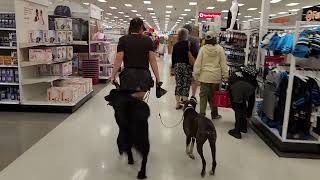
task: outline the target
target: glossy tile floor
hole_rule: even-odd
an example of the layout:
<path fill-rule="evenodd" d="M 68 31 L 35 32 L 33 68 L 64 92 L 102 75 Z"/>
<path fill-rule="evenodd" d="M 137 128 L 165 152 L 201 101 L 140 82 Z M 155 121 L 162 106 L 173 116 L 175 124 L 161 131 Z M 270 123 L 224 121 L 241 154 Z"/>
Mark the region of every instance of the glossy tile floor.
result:
<path fill-rule="evenodd" d="M 113 87 L 107 87 L 75 113 L 70 116 L 46 136 L 0 173 L 0 180 L 19 180 L 23 179 L 36 180 L 130 180 L 135 179 L 140 163 L 140 158 L 135 156 L 137 163 L 131 167 L 126 164 L 126 160 L 118 156 L 116 145 L 116 138 L 118 129 L 114 120 L 112 108 L 107 106 L 103 97 Z M 215 177 L 208 176 L 204 179 L 227 180 L 284 180 L 319 179 L 320 160 L 286 159 L 277 157 L 263 142 L 258 136 L 251 131 L 241 140 L 235 140 L 226 133 L 233 125 L 234 120 L 232 111 L 225 109 L 220 111 L 224 118 L 215 122 L 218 133 L 217 148 L 217 160 L 218 164 Z M 155 97 L 155 91 L 151 92 L 149 103 L 152 113 L 149 122 L 151 149 L 147 170 L 148 178 L 152 180 L 189 180 L 200 179 L 200 173 L 201 163 L 198 155 L 195 160 L 190 160 L 185 154 L 185 137 L 181 126 L 171 129 L 164 128 L 161 123 L 159 117 L 160 112 L 163 122 L 169 125 L 173 125 L 181 119 L 182 112 L 174 110 L 174 80 L 168 76 L 169 72 L 168 57 L 162 65 L 162 76 L 169 94 L 158 101 Z M 204 150 L 209 165 L 211 160 L 209 147 L 206 143 Z"/>

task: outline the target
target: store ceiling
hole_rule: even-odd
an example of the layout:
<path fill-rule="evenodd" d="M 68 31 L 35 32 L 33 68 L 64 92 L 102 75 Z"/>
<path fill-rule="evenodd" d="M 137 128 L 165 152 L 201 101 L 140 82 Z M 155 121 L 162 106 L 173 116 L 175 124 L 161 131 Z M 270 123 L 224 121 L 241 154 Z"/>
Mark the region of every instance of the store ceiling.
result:
<path fill-rule="evenodd" d="M 93 3 L 105 10 L 104 13 L 107 22 L 113 25 L 117 24 L 121 26 L 128 25 L 129 19 L 137 16 L 137 14 L 144 18 L 150 25 L 154 27 L 158 24 L 160 30 L 171 30 L 174 25 L 181 19 L 180 23 L 175 27 L 177 28 L 188 22 L 193 22 L 190 20 L 195 18 L 196 6 L 189 5 L 189 2 L 197 2 L 200 11 L 215 11 L 220 12 L 224 10 L 228 11 L 231 5 L 232 0 L 149 0 L 152 4 L 145 4 L 143 0 L 48 0 L 55 5 L 65 1 L 70 1 L 81 4 L 84 8 L 89 7 L 83 3 Z M 305 6 L 309 6 L 319 4 L 319 0 L 270 0 L 273 1 L 281 1 L 277 3 L 271 4 L 271 13 L 280 16 L 278 13 L 283 12 L 291 12 L 288 10 L 300 9 Z M 242 5 L 240 9 L 239 21 L 256 20 L 260 17 L 261 3 L 262 0 L 238 0 Z M 290 3 L 299 3 L 298 5 L 292 6 L 285 6 Z M 227 17 L 227 12 L 224 12 L 222 18 Z M 173 8 L 166 8 L 167 4 L 173 6 Z M 208 10 L 207 7 L 214 7 L 214 9 Z M 250 8 L 258 8 L 255 10 L 247 10 Z M 132 7 L 124 6 L 129 3 Z M 166 16 L 170 16 L 169 19 L 165 20 Z M 109 7 L 115 7 L 118 9 L 112 9 Z M 153 22 L 155 17 L 157 23 Z M 138 12 L 132 12 L 132 10 L 136 10 Z M 168 24 L 166 29 L 164 24 Z M 171 11 L 171 13 L 167 13 L 166 11 Z M 108 15 L 107 13 L 111 13 L 113 15 Z M 100 1 L 106 1 L 104 2 L 98 2 Z M 154 8 L 149 10 L 148 8 Z M 154 13 L 156 14 L 149 14 Z"/>

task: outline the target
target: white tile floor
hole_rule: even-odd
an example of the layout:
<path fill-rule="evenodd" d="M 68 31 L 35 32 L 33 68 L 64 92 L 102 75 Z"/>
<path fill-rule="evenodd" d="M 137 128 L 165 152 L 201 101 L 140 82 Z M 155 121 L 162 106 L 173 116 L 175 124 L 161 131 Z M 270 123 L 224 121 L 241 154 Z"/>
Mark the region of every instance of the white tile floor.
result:
<path fill-rule="evenodd" d="M 108 87 L 87 103 L 78 111 L 72 115 L 4 170 L 0 173 L 0 180 L 75 180 L 134 180 L 140 165 L 140 159 L 135 156 L 138 163 L 132 167 L 127 166 L 125 159 L 119 157 L 115 143 L 118 129 L 114 120 L 112 108 L 107 106 L 103 98 L 112 87 Z M 217 160 L 218 164 L 215 177 L 208 176 L 204 179 L 227 180 L 284 180 L 319 179 L 320 160 L 286 159 L 277 157 L 264 143 L 258 136 L 251 131 L 241 140 L 236 140 L 227 135 L 227 130 L 233 127 L 233 112 L 229 110 L 220 110 L 223 118 L 215 123 L 218 132 L 217 151 Z M 152 112 L 149 122 L 151 150 L 147 167 L 147 174 L 150 180 L 179 180 L 185 179 L 189 180 L 200 179 L 200 173 L 201 163 L 198 155 L 196 160 L 190 160 L 185 154 L 185 137 L 181 126 L 173 129 L 167 129 L 162 126 L 158 116 L 159 112 L 166 124 L 173 124 L 181 119 L 182 112 L 174 110 L 174 80 L 168 76 L 169 70 L 167 62 L 162 68 L 165 85 L 170 93 L 158 101 L 155 97 L 155 92 L 152 92 L 149 102 Z M 204 150 L 209 165 L 211 160 L 209 148 L 207 144 Z"/>

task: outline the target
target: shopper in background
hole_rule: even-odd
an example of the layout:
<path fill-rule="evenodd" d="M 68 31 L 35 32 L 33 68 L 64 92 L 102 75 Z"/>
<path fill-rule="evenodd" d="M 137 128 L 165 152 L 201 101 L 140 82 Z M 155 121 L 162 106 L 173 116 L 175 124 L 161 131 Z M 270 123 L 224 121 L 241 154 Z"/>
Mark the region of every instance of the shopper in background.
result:
<path fill-rule="evenodd" d="M 218 113 L 218 108 L 212 104 L 212 96 L 213 92 L 219 90 L 220 83 L 224 80 L 227 80 L 228 76 L 228 72 L 227 63 L 224 50 L 221 46 L 217 44 L 217 34 L 212 31 L 208 31 L 205 35 L 205 46 L 201 47 L 196 62 L 195 62 L 193 75 L 194 79 L 200 82 L 200 113 L 204 115 L 206 114 L 207 103 L 209 102 L 211 109 L 211 115 L 212 119 L 219 119 L 222 117 Z"/>
<path fill-rule="evenodd" d="M 129 34 L 124 36 L 120 38 L 117 49 L 117 53 L 112 74 L 111 81 L 115 82 L 117 74 L 123 62 L 124 64 L 124 70 L 119 74 L 120 82 L 120 89 L 130 90 L 133 91 L 138 91 L 131 95 L 142 100 L 147 92 L 154 86 L 154 82 L 151 76 L 149 69 L 149 64 L 150 64 L 156 79 L 157 85 L 160 81 L 160 78 L 155 54 L 152 40 L 148 37 L 146 37 L 143 33 L 145 29 L 143 21 L 139 18 L 135 18 L 131 20 L 129 30 Z"/>
<path fill-rule="evenodd" d="M 178 35 L 178 42 L 174 45 L 172 55 L 172 65 L 174 69 L 176 81 L 176 87 L 175 91 L 176 99 L 176 108 L 177 110 L 183 108 L 182 104 L 183 102 L 188 100 L 189 96 L 189 94 L 192 78 L 192 65 L 189 63 L 189 59 L 188 54 L 190 53 L 188 37 L 188 30 L 183 28 L 179 30 Z"/>
<path fill-rule="evenodd" d="M 200 46 L 200 42 L 199 37 L 194 36 L 190 35 L 192 34 L 192 26 L 188 24 L 183 27 L 189 31 L 189 35 L 188 40 L 189 41 L 191 46 L 190 49 L 191 53 L 194 58 L 197 58 L 199 52 Z M 193 79 L 192 78 L 192 83 L 191 87 L 192 85 L 191 91 L 192 89 L 192 96 L 194 99 L 197 91 L 198 86 L 198 82 Z"/>
<path fill-rule="evenodd" d="M 241 133 L 247 133 L 247 118 L 251 118 L 255 102 L 255 91 L 258 86 L 257 77 L 257 70 L 253 67 L 245 66 L 241 67 L 240 71 L 232 74 L 229 80 L 230 91 L 232 107 L 235 112 L 235 120 L 236 118 L 235 128 L 227 132 L 232 136 L 240 140 L 242 137 Z"/>

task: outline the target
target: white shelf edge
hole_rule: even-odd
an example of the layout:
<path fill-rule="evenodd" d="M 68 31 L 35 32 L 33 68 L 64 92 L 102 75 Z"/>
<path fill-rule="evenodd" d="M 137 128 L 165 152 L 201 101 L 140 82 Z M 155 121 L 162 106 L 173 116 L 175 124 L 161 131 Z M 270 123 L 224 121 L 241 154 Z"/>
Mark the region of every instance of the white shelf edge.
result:
<path fill-rule="evenodd" d="M 16 31 L 16 28 L 0 28 L 0 31 Z"/>
<path fill-rule="evenodd" d="M 10 83 L 4 82 L 0 82 L 0 85 L 4 85 L 15 86 L 19 86 L 19 83 Z"/>
<path fill-rule="evenodd" d="M 7 46 L 9 47 L 5 46 L 0 46 L 0 49 L 9 50 L 16 50 L 18 48 L 16 47 L 11 47 Z"/>
<path fill-rule="evenodd" d="M 18 68 L 18 65 L 0 65 L 0 68 Z"/>
<path fill-rule="evenodd" d="M 20 80 L 22 85 L 28 85 L 42 83 L 48 83 L 52 82 L 56 80 L 62 79 L 65 77 L 55 76 L 40 76 L 42 77 L 34 78 L 28 78 L 22 79 Z"/>
<path fill-rule="evenodd" d="M 111 45 L 111 42 L 109 41 L 90 41 L 90 44 L 95 44 L 104 43 L 106 44 L 110 43 Z"/>
<path fill-rule="evenodd" d="M 78 103 L 89 95 L 94 91 L 92 89 L 90 92 L 84 95 L 74 102 L 68 103 L 60 103 L 56 102 L 42 101 L 37 101 L 27 100 L 23 102 L 21 102 L 21 104 L 26 105 L 37 105 L 54 106 L 74 106 L 78 104 Z"/>
<path fill-rule="evenodd" d="M 16 100 L 0 100 L 0 104 L 20 104 L 20 102 Z"/>
<path fill-rule="evenodd" d="M 100 67 L 113 67 L 113 64 L 99 64 Z"/>
<path fill-rule="evenodd" d="M 43 46 L 49 47 L 56 46 L 70 46 L 75 45 L 72 42 L 70 43 L 21 43 L 19 44 L 19 48 L 29 48 Z"/>
<path fill-rule="evenodd" d="M 38 62 L 24 61 L 20 62 L 20 66 L 22 67 L 26 67 L 40 65 L 46 65 L 55 64 L 67 62 L 71 61 L 73 60 L 62 60 L 64 61 L 59 61 L 43 62 Z"/>

